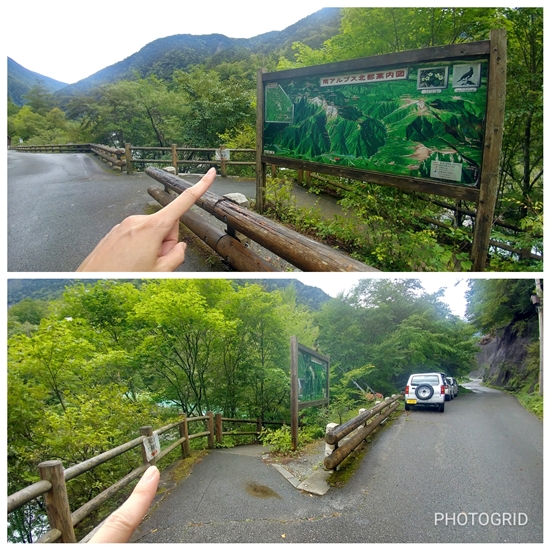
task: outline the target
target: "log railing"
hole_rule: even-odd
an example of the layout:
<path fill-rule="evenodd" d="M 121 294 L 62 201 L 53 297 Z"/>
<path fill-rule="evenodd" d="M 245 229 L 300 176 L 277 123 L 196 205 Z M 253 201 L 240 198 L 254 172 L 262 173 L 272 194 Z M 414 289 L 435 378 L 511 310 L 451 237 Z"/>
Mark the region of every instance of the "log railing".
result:
<path fill-rule="evenodd" d="M 396 410 L 399 405 L 399 400 L 404 397 L 401 395 L 393 395 L 369 410 L 362 412 L 354 418 L 343 424 L 339 425 L 328 431 L 325 437 L 325 442 L 332 447 L 332 452 L 325 457 L 324 462 L 324 467 L 328 470 L 333 470 L 355 450 L 390 414 Z M 352 434 L 345 442 L 339 445 L 340 441 L 350 434 Z"/>
<path fill-rule="evenodd" d="M 37 145 L 28 146 L 20 145 L 12 148 L 20 152 L 69 153 L 82 152 L 87 153 L 92 152 L 107 162 L 116 170 L 124 170 L 131 175 L 136 165 L 142 168 L 151 165 L 160 165 L 164 167 L 173 167 L 179 174 L 181 166 L 193 166 L 218 167 L 222 177 L 227 176 L 227 167 L 232 166 L 256 166 L 255 149 L 230 149 L 223 145 L 218 148 L 208 148 L 180 147 L 174 144 L 168 147 L 144 147 L 125 144 L 125 148 L 117 148 L 99 144 L 89 144 Z M 242 160 L 235 160 L 235 156 Z"/>
<path fill-rule="evenodd" d="M 7 513 L 15 511 L 34 499 L 43 496 L 50 526 L 50 530 L 35 542 L 40 543 L 49 543 L 53 542 L 76 543 L 74 527 L 132 482 L 142 475 L 149 466 L 158 462 L 179 447 L 182 459 L 190 456 L 190 440 L 205 437 L 207 441 L 207 448 L 212 449 L 218 444 L 222 444 L 224 435 L 239 436 L 257 436 L 261 433 L 263 424 L 282 424 L 273 422 L 263 423 L 260 418 L 252 420 L 224 418 L 219 414 L 208 412 L 205 416 L 193 417 L 182 416 L 180 420 L 162 427 L 155 431 L 149 426 L 141 428 L 139 437 L 66 469 L 60 460 L 42 462 L 38 467 L 41 480 L 9 496 L 7 502 Z M 141 463 L 126 475 L 72 513 L 65 483 L 137 447 L 141 447 Z M 165 449 L 160 450 L 156 445 L 159 436 L 174 429 L 178 430 L 175 440 L 171 441 Z M 223 431 L 223 423 L 252 423 L 256 428 L 251 431 L 241 431 L 237 430 Z M 203 421 L 205 430 L 189 434 L 189 424 Z"/>
<path fill-rule="evenodd" d="M 207 191 L 197 200 L 195 204 L 229 226 L 230 230 L 241 233 L 286 261 L 303 271 L 328 272 L 356 272 L 379 271 L 367 265 L 351 258 L 341 252 L 307 237 L 241 206 L 226 198 Z M 147 175 L 164 185 L 166 191 L 172 191 L 179 194 L 192 186 L 192 184 L 161 169 L 149 167 L 145 170 Z M 151 187 L 148 192 L 156 198 L 169 200 L 167 192 L 163 198 L 163 192 Z M 187 213 L 180 220 L 194 231 L 194 225 L 189 225 Z M 251 261 L 251 265 L 260 266 L 260 261 L 255 262 Z"/>
<path fill-rule="evenodd" d="M 90 152 L 90 146 L 89 142 L 84 144 L 61 144 L 39 145 L 34 145 L 30 146 L 20 145 L 11 148 L 15 150 L 24 152 L 51 153 L 74 153 L 83 152 L 85 153 Z"/>

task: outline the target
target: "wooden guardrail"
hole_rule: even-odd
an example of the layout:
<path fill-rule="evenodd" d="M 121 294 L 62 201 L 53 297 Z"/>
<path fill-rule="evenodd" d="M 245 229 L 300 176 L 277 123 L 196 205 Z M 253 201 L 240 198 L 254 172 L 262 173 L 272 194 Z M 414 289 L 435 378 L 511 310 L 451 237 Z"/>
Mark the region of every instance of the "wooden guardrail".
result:
<path fill-rule="evenodd" d="M 396 410 L 399 405 L 399 400 L 404 397 L 401 395 L 393 395 L 369 410 L 363 412 L 354 418 L 343 424 L 336 426 L 325 435 L 325 442 L 329 445 L 334 447 L 332 451 L 324 460 L 324 467 L 328 470 L 333 470 L 352 452 L 392 413 Z M 339 442 L 354 431 L 356 432 L 346 441 L 339 447 Z"/>
<path fill-rule="evenodd" d="M 34 499 L 43 495 L 50 527 L 49 531 L 35 542 L 40 543 L 49 543 L 58 541 L 64 543 L 76 543 L 74 527 L 98 508 L 137 478 L 141 476 L 150 465 L 155 464 L 179 447 L 183 459 L 190 455 L 190 440 L 206 436 L 208 448 L 213 449 L 216 444 L 223 444 L 223 435 L 240 436 L 259 435 L 263 424 L 283 424 L 275 422 L 262 422 L 260 418 L 254 420 L 225 418 L 221 415 L 208 412 L 205 416 L 191 417 L 182 416 L 180 420 L 162 427 L 155 431 L 149 426 L 141 428 L 139 437 L 67 469 L 64 468 L 60 460 L 45 461 L 38 465 L 41 480 L 9 496 L 7 502 L 7 513 L 15 511 Z M 137 447 L 141 447 L 141 464 L 137 466 L 129 473 L 75 511 L 71 512 L 66 486 L 66 482 Z M 178 437 L 162 450 L 155 446 L 159 435 L 178 428 Z M 249 431 L 232 430 L 223 432 L 223 423 L 255 423 L 255 430 Z M 206 430 L 189 434 L 189 423 L 204 421 Z"/>
<path fill-rule="evenodd" d="M 11 148 L 18 151 L 27 152 L 63 153 L 90 152 L 90 145 L 88 142 L 83 144 L 61 144 L 39 145 L 26 146 L 24 145 L 19 145 Z"/>
<path fill-rule="evenodd" d="M 303 271 L 326 272 L 365 272 L 378 270 L 347 256 L 341 252 L 307 237 L 241 206 L 226 198 L 207 191 L 194 203 L 228 225 L 230 229 L 241 233 Z M 173 191 L 179 194 L 192 186 L 192 184 L 161 169 L 149 167 L 145 171 L 147 175 L 164 185 L 165 189 Z M 180 219 L 185 223 L 185 215 Z M 155 196 L 150 189 L 149 193 Z"/>
<path fill-rule="evenodd" d="M 189 165 L 211 167 L 219 167 L 221 177 L 226 177 L 228 166 L 256 166 L 255 149 L 230 149 L 223 145 L 218 148 L 205 148 L 179 147 L 174 144 L 169 147 L 141 147 L 125 144 L 125 155 L 128 174 L 132 174 L 134 165 L 144 165 L 161 164 L 174 167 L 177 174 L 181 166 Z M 241 157 L 251 156 L 251 160 L 234 160 L 233 155 Z M 145 154 L 150 156 L 145 158 L 140 155 Z"/>
<path fill-rule="evenodd" d="M 230 149 L 223 145 L 218 148 L 207 148 L 179 147 L 173 143 L 170 147 L 144 147 L 125 144 L 125 148 L 117 148 L 99 144 L 89 144 L 37 145 L 28 146 L 20 145 L 12 148 L 18 151 L 29 152 L 64 153 L 92 152 L 110 164 L 115 170 L 125 170 L 130 176 L 133 172 L 135 166 L 161 165 L 164 167 L 173 166 L 178 174 L 180 167 L 189 165 L 210 167 L 214 166 L 219 168 L 221 177 L 227 176 L 227 167 L 232 166 L 256 166 L 255 149 Z M 234 155 L 242 159 L 249 156 L 251 160 L 234 160 Z"/>

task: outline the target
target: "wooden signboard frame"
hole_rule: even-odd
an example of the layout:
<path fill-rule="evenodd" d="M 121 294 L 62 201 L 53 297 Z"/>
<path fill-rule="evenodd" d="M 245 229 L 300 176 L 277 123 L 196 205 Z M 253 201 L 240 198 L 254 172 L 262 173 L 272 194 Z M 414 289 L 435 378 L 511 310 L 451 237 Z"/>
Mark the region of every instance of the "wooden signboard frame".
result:
<path fill-rule="evenodd" d="M 330 358 L 310 349 L 303 345 L 298 343 L 297 337 L 293 336 L 290 340 L 290 344 L 291 358 L 290 362 L 291 384 L 291 433 L 293 450 L 296 450 L 298 445 L 299 411 L 306 408 L 325 405 L 329 405 L 329 386 Z M 306 400 L 300 401 L 299 358 L 300 352 L 309 357 L 316 363 L 321 366 L 326 365 L 325 371 L 324 397 L 319 399 Z"/>
<path fill-rule="evenodd" d="M 264 211 L 266 171 L 267 164 L 294 169 L 333 175 L 411 191 L 433 194 L 476 203 L 475 227 L 471 255 L 472 271 L 483 271 L 487 256 L 498 188 L 499 162 L 503 132 L 506 85 L 506 33 L 504 29 L 493 29 L 490 34 L 490 40 L 449 45 L 358 59 L 310 67 L 268 73 L 262 69 L 258 71 L 257 90 L 257 137 L 256 150 L 257 186 L 257 208 L 260 213 Z M 450 61 L 460 63 L 461 59 L 466 60 L 479 59 L 487 62 L 487 97 L 481 165 L 478 186 L 457 185 L 418 177 L 410 177 L 316 162 L 270 154 L 264 152 L 264 131 L 266 126 L 265 101 L 266 87 L 278 83 L 292 82 L 306 77 L 353 74 L 359 71 L 394 68 L 423 63 L 446 63 Z"/>

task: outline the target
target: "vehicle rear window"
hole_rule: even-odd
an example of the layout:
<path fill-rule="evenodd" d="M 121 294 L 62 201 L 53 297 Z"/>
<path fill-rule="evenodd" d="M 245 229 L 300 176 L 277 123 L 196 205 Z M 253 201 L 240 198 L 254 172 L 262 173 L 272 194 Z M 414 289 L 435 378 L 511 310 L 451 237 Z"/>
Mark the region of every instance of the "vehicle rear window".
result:
<path fill-rule="evenodd" d="M 435 385 L 439 385 L 439 379 L 437 375 L 419 375 L 417 376 L 413 376 L 411 382 L 412 385 L 414 385 L 429 384 L 433 386 Z"/>

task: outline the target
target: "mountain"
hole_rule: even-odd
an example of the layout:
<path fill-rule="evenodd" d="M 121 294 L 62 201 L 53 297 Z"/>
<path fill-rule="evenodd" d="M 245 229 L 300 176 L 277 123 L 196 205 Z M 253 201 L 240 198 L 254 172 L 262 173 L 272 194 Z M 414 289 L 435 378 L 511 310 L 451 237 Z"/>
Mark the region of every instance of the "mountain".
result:
<path fill-rule="evenodd" d="M 297 304 L 306 306 L 312 310 L 320 310 L 323 304 L 327 301 L 333 299 L 318 287 L 307 285 L 295 279 L 238 279 L 233 281 L 240 285 L 251 284 L 258 284 L 264 288 L 268 293 L 277 290 L 283 290 L 292 284 L 296 293 L 296 300 Z"/>
<path fill-rule="evenodd" d="M 8 57 L 8 68 L 7 72 L 8 90 L 8 95 L 15 104 L 20 106 L 24 105 L 25 101 L 24 97 L 30 90 L 33 86 L 40 85 L 49 93 L 53 93 L 67 86 L 67 84 L 29 70 L 19 64 L 12 59 Z"/>
<path fill-rule="evenodd" d="M 8 279 L 7 284 L 8 306 L 9 307 L 27 298 L 35 300 L 50 300 L 58 298 L 62 295 L 66 287 L 75 283 L 74 279 Z"/>
<path fill-rule="evenodd" d="M 27 298 L 35 300 L 49 300 L 59 298 L 67 288 L 75 284 L 79 284 L 83 281 L 72 279 L 8 279 L 7 286 L 9 307 Z M 234 279 L 235 284 L 243 286 L 247 284 L 259 284 L 268 292 L 285 289 L 288 285 L 293 285 L 296 291 L 297 304 L 305 305 L 314 310 L 320 309 L 323 303 L 331 299 L 325 292 L 316 287 L 306 285 L 297 280 L 291 279 Z M 137 279 L 132 280 L 124 280 L 139 286 L 144 281 Z M 85 283 L 94 284 L 98 279 L 87 279 Z"/>
<path fill-rule="evenodd" d="M 78 93 L 86 93 L 99 84 L 111 83 L 124 79 L 130 79 L 136 71 L 143 77 L 154 74 L 160 78 L 170 78 L 175 69 L 185 70 L 194 65 L 207 63 L 213 66 L 222 62 L 231 62 L 243 59 L 252 54 L 266 55 L 276 53 L 282 55 L 290 52 L 293 43 L 299 41 L 313 47 L 319 47 L 328 39 L 338 33 L 341 17 L 339 8 L 324 8 L 281 31 L 272 31 L 249 39 L 231 38 L 221 34 L 202 35 L 180 34 L 158 39 L 146 45 L 139 51 L 123 60 L 103 69 L 76 83 L 67 86 L 55 93 L 63 100 Z"/>

